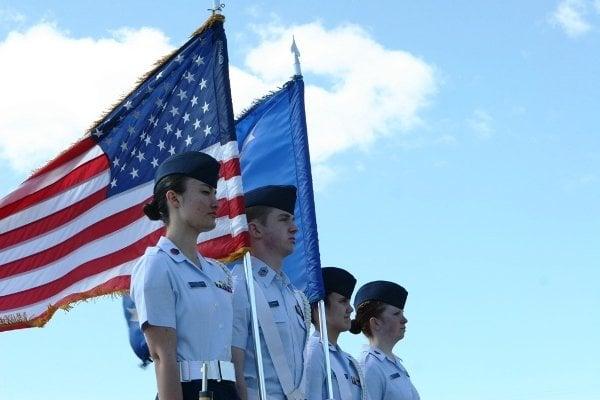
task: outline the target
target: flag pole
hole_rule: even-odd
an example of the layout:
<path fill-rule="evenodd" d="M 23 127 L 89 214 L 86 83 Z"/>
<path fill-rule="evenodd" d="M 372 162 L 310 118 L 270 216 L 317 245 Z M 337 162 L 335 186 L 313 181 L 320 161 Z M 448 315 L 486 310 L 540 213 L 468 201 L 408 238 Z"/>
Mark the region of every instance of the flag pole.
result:
<path fill-rule="evenodd" d="M 327 400 L 333 400 L 333 391 L 332 382 L 331 365 L 329 349 L 329 344 L 327 328 L 325 307 L 324 300 L 319 300 L 318 305 L 320 336 L 325 359 L 326 375 L 328 396 Z"/>
<path fill-rule="evenodd" d="M 319 300 L 318 305 L 319 325 L 320 337 L 324 354 L 326 373 L 327 388 L 328 394 L 327 400 L 333 400 L 333 391 L 332 380 L 331 365 L 329 349 L 329 343 L 327 329 L 326 316 L 324 300 Z M 292 39 L 291 51 L 294 55 L 294 71 L 296 76 L 302 76 L 300 61 L 300 53 L 294 38 L 294 35 Z"/>
<path fill-rule="evenodd" d="M 260 333 L 258 323 L 255 295 L 254 279 L 252 272 L 252 264 L 250 252 L 246 252 L 244 255 L 244 272 L 251 312 L 252 324 L 252 331 L 255 348 L 255 357 L 258 379 L 259 398 L 262 400 L 267 400 L 266 387 L 265 385 L 261 343 L 260 342 Z"/>

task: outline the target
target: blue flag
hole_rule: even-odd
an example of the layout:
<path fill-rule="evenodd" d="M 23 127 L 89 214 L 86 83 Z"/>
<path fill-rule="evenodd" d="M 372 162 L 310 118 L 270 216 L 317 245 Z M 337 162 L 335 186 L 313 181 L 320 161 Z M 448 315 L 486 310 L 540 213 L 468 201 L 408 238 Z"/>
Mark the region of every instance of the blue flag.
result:
<path fill-rule="evenodd" d="M 296 75 L 280 89 L 258 101 L 236 121 L 236 132 L 239 149 L 243 184 L 246 192 L 260 186 L 272 184 L 290 184 L 297 187 L 298 195 L 295 212 L 295 218 L 298 229 L 296 237 L 296 246 L 294 252 L 284 260 L 284 270 L 296 287 L 304 291 L 311 303 L 324 298 L 324 291 L 322 279 L 312 180 L 304 104 L 304 84 L 302 76 Z"/>
<path fill-rule="evenodd" d="M 130 344 L 134 352 L 142 362 L 141 366 L 144 367 L 152 361 L 150 357 L 149 350 L 143 334 L 140 328 L 135 305 L 131 297 L 127 295 L 123 295 L 123 307 L 124 315 L 128 325 L 129 339 Z"/>

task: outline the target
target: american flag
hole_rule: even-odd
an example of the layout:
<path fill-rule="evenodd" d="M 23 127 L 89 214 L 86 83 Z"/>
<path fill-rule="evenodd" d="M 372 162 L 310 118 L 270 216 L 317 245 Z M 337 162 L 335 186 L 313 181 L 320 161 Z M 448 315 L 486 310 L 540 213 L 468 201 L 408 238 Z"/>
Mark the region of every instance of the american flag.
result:
<path fill-rule="evenodd" d="M 219 203 L 216 229 L 199 235 L 199 247 L 205 256 L 222 259 L 233 258 L 247 246 L 248 235 L 243 203 L 243 194 L 229 83 L 227 49 L 222 16 L 212 17 L 180 48 L 151 71 L 130 94 L 90 130 L 89 134 L 35 173 L 15 190 L 0 201 L 0 331 L 44 325 L 58 308 L 67 307 L 73 302 L 128 289 L 131 269 L 146 247 L 154 244 L 163 231 L 163 223 L 149 220 L 142 214 L 142 205 L 151 199 L 155 169 L 170 155 L 187 150 L 198 150 L 208 153 L 222 163 L 217 192 Z"/>

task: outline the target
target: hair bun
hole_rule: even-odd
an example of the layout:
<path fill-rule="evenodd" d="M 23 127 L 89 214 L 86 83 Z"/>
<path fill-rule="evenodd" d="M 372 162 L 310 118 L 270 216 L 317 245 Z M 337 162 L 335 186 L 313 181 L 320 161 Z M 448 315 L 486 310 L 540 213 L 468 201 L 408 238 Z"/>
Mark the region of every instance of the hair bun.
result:
<path fill-rule="evenodd" d="M 358 321 L 356 319 L 352 319 L 351 322 L 350 332 L 353 334 L 360 334 L 361 332 L 361 328 Z"/>
<path fill-rule="evenodd" d="M 143 207 L 143 211 L 144 213 L 149 219 L 154 220 L 160 220 L 161 216 L 157 206 L 155 202 L 153 200 L 153 202 L 145 204 Z"/>

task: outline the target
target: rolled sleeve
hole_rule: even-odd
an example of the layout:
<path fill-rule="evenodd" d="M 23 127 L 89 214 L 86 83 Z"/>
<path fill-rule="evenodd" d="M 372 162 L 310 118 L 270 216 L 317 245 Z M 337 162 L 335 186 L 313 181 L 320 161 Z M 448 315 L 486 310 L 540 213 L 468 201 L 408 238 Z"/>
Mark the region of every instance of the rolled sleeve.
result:
<path fill-rule="evenodd" d="M 151 256 L 145 255 L 136 268 L 132 277 L 132 281 L 131 290 L 138 314 L 139 322 L 141 329 L 146 322 L 151 325 L 155 326 L 168 327 L 176 329 L 176 296 L 168 269 L 168 263 L 156 254 Z"/>
<path fill-rule="evenodd" d="M 239 266 L 234 272 L 233 314 L 232 346 L 246 350 L 248 341 L 249 333 L 250 310 L 245 280 L 243 275 L 239 274 Z"/>

